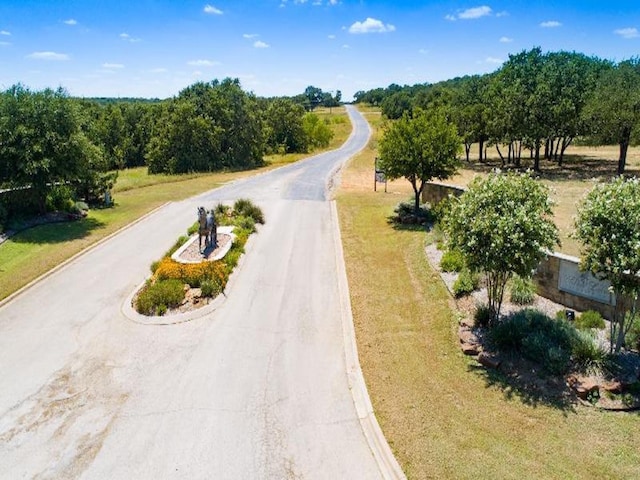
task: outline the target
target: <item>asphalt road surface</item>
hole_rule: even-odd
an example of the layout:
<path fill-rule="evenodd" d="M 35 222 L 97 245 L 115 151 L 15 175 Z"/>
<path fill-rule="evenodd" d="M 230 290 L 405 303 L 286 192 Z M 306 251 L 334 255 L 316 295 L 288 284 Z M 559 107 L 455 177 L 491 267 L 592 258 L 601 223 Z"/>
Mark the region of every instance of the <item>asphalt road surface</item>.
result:
<path fill-rule="evenodd" d="M 334 233 L 336 219 L 325 189 L 332 172 L 367 143 L 371 130 L 359 113 L 350 109 L 355 132 L 342 148 L 281 169 L 232 184 L 185 201 L 171 203 L 78 258 L 0 308 L 0 478 L 62 478 L 157 479 L 172 478 L 251 479 L 266 478 L 373 479 L 382 477 L 359 423 L 346 374 L 341 303 L 336 272 L 342 259 L 335 248 Z M 158 259 L 195 220 L 198 204 L 211 208 L 218 200 L 229 201 L 241 197 L 249 197 L 263 208 L 267 222 L 249 242 L 249 248 L 223 302 L 214 312 L 192 321 L 171 325 L 143 325 L 130 321 L 122 312 L 126 297 L 147 277 L 151 261 Z"/>

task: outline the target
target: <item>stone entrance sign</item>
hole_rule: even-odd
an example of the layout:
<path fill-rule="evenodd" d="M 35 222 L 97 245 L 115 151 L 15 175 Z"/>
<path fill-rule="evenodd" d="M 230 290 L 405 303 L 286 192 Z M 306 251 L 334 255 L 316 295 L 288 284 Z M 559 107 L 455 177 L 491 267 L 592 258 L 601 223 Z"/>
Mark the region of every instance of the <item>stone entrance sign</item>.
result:
<path fill-rule="evenodd" d="M 600 302 L 607 305 L 615 306 L 615 295 L 609 291 L 610 283 L 599 279 L 589 272 L 582 272 L 576 263 L 567 259 L 560 258 L 560 264 L 558 282 L 558 288 L 559 290 Z"/>

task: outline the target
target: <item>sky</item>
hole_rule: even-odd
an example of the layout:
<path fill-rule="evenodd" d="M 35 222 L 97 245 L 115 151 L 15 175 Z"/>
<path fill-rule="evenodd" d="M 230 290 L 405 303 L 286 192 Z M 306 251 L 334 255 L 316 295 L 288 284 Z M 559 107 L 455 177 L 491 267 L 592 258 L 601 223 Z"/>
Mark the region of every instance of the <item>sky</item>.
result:
<path fill-rule="evenodd" d="M 618 61 L 640 54 L 640 1 L 501 1 L 281 0 L 246 1 L 242 0 L 0 0 L 0 90 L 21 83 L 34 90 L 63 87 L 73 96 L 169 98 L 194 82 L 238 77 L 244 89 L 260 96 L 294 96 L 311 84 L 327 92 L 341 91 L 343 100 L 351 100 L 354 92 L 395 84 L 432 83 L 464 75 L 489 73 L 496 70 L 510 55 L 538 46 L 545 51 L 568 50 Z"/>

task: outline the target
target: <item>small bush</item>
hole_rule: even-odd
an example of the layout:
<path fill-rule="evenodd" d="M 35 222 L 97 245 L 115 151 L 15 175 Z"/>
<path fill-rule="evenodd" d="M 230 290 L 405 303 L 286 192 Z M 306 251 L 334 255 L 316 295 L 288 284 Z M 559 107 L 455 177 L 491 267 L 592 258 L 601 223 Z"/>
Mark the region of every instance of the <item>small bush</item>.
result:
<path fill-rule="evenodd" d="M 139 294 L 136 301 L 136 310 L 140 313 L 147 315 L 162 315 L 170 308 L 176 307 L 181 303 L 184 298 L 184 286 L 181 281 L 171 279 L 169 280 L 160 280 L 146 285 Z"/>
<path fill-rule="evenodd" d="M 230 217 L 231 211 L 231 207 L 222 203 L 218 203 L 214 208 L 214 214 L 219 224 L 223 224 L 223 219 Z"/>
<path fill-rule="evenodd" d="M 70 213 L 76 214 L 77 215 L 81 215 L 88 211 L 89 209 L 88 204 L 82 201 L 76 201 L 71 208 Z"/>
<path fill-rule="evenodd" d="M 581 330 L 598 329 L 605 329 L 605 323 L 600 313 L 592 310 L 588 310 L 579 315 L 575 322 L 575 327 Z"/>
<path fill-rule="evenodd" d="M 489 332 L 489 341 L 498 350 L 518 352 L 531 361 L 538 362 L 551 374 L 562 374 L 568 370 L 572 356 L 576 362 L 585 365 L 594 364 L 601 357 L 600 353 L 594 350 L 585 337 L 581 337 L 579 333 L 574 326 L 566 321 L 553 320 L 537 310 L 527 309 L 515 313 L 504 319 L 493 327 Z"/>
<path fill-rule="evenodd" d="M 424 207 L 420 207 L 417 213 L 413 202 L 401 202 L 395 207 L 394 212 L 395 214 L 392 218 L 393 221 L 400 224 L 425 224 L 434 222 L 431 212 Z"/>
<path fill-rule="evenodd" d="M 519 276 L 514 276 L 510 285 L 510 298 L 511 302 L 520 305 L 527 305 L 533 303 L 534 299 L 535 299 L 536 289 L 534 282 L 529 278 L 523 278 Z"/>
<path fill-rule="evenodd" d="M 446 272 L 461 272 L 465 266 L 465 262 L 462 253 L 458 250 L 447 250 L 442 257 L 440 264 L 441 269 Z"/>
<path fill-rule="evenodd" d="M 485 304 L 478 304 L 476 308 L 474 315 L 474 322 L 476 326 L 481 327 L 486 327 L 489 325 L 491 317 L 490 312 L 489 306 Z"/>
<path fill-rule="evenodd" d="M 577 367 L 584 371 L 590 372 L 601 371 L 606 365 L 608 360 L 608 356 L 607 352 L 600 348 L 592 336 L 586 332 L 578 332 L 573 340 L 572 351 L 572 358 Z"/>
<path fill-rule="evenodd" d="M 456 297 L 461 297 L 470 294 L 478 288 L 479 281 L 479 277 L 477 273 L 473 273 L 467 268 L 463 268 L 455 282 L 453 286 L 453 291 Z"/>
<path fill-rule="evenodd" d="M 435 221 L 440 222 L 446 217 L 451 209 L 453 202 L 453 197 L 449 196 L 433 206 L 430 210 Z"/>
<path fill-rule="evenodd" d="M 199 222 L 197 221 L 189 227 L 187 231 L 187 234 L 189 237 L 199 231 Z"/>
<path fill-rule="evenodd" d="M 209 297 L 213 298 L 220 294 L 222 290 L 221 286 L 218 281 L 212 279 L 208 279 L 201 282 L 200 289 L 201 287 L 201 293 L 203 297 Z"/>
<path fill-rule="evenodd" d="M 58 211 L 71 212 L 74 205 L 74 193 L 72 187 L 65 185 L 56 185 L 51 188 L 46 197 L 46 207 L 47 211 Z"/>
<path fill-rule="evenodd" d="M 153 262 L 152 262 L 150 266 L 151 273 L 154 274 L 155 274 L 161 262 L 161 260 L 157 260 Z"/>
<path fill-rule="evenodd" d="M 625 338 L 625 344 L 627 349 L 635 349 L 636 351 L 640 351 L 640 315 L 636 315 L 630 328 Z M 631 315 L 628 312 L 627 315 Z"/>
<path fill-rule="evenodd" d="M 236 215 L 240 217 L 248 217 L 252 219 L 256 223 L 263 224 L 265 223 L 263 211 L 256 205 L 248 199 L 238 199 L 234 204 L 233 208 Z"/>

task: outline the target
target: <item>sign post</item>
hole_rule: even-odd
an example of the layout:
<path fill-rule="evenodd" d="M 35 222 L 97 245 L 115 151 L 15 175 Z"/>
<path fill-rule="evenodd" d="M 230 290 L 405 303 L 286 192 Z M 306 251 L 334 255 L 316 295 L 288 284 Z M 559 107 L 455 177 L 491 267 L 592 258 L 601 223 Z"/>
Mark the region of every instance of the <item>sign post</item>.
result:
<path fill-rule="evenodd" d="M 376 156 L 375 160 L 374 175 L 374 191 L 377 191 L 377 183 L 384 183 L 385 187 L 385 194 L 387 191 L 387 181 L 386 176 L 384 170 L 382 170 L 378 169 L 378 159 Z"/>

